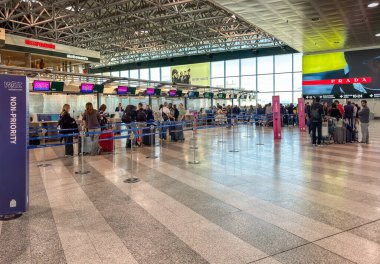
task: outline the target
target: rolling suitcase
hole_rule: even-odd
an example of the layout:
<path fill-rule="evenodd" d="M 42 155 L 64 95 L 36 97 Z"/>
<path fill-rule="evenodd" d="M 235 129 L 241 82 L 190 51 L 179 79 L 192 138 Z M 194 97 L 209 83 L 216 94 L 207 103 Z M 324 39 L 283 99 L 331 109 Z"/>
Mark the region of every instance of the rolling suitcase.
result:
<path fill-rule="evenodd" d="M 143 129 L 143 135 L 144 133 L 142 140 L 143 144 L 147 146 L 151 146 L 153 144 L 154 146 L 155 142 L 155 134 L 152 135 L 152 133 L 155 133 L 155 128 L 152 132 L 151 129 L 148 127 Z"/>
<path fill-rule="evenodd" d="M 78 154 L 81 154 L 82 152 L 82 147 L 83 147 L 83 151 L 84 155 L 85 154 L 91 153 L 92 147 L 92 141 L 90 136 L 85 136 L 84 139 L 84 146 L 83 146 L 82 145 L 82 139 L 80 136 L 78 139 Z"/>
<path fill-rule="evenodd" d="M 114 144 L 113 137 L 113 132 L 108 130 L 106 131 L 105 131 L 101 134 L 100 135 L 100 139 L 99 144 L 102 150 L 102 151 L 107 152 L 113 152 L 113 142 Z"/>
<path fill-rule="evenodd" d="M 177 135 L 177 140 L 182 141 L 186 140 L 184 138 L 183 126 L 181 122 L 179 122 L 175 127 L 175 128 Z"/>
<path fill-rule="evenodd" d="M 341 126 L 343 127 L 335 127 L 334 134 L 334 142 L 338 144 L 342 144 L 346 143 L 346 138 L 347 134 L 346 130 L 347 130 L 345 126 Z"/>

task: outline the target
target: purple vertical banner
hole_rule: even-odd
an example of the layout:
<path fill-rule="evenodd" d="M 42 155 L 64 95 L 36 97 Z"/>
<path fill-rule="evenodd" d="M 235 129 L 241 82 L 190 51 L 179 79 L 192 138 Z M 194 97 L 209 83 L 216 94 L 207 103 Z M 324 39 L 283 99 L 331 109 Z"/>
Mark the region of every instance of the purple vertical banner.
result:
<path fill-rule="evenodd" d="M 27 131 L 29 122 L 28 117 L 28 85 L 27 78 L 24 76 L 0 75 L 0 114 L 1 118 L 0 127 L 0 166 L 1 170 L 0 175 L 0 215 L 7 215 L 20 214 L 28 210 L 28 152 L 27 148 L 28 144 L 28 135 Z"/>
<path fill-rule="evenodd" d="M 298 108 L 299 124 L 299 128 L 301 132 L 305 132 L 306 130 L 306 120 L 305 107 L 305 103 L 304 98 L 298 98 Z"/>
<path fill-rule="evenodd" d="M 273 96 L 272 98 L 272 102 L 273 120 L 273 125 L 274 135 L 274 139 L 281 139 L 281 120 L 280 101 L 280 97 L 278 96 Z"/>

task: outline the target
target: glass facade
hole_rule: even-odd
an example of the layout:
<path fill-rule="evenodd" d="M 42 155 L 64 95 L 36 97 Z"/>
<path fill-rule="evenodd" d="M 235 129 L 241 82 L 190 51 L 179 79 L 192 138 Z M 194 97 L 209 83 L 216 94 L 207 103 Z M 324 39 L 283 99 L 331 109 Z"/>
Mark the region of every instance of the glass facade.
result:
<path fill-rule="evenodd" d="M 282 104 L 297 103 L 297 99 L 302 95 L 302 53 L 295 53 L 293 54 L 288 54 L 267 56 L 250 58 L 210 62 L 211 82 L 211 87 L 244 89 L 250 91 L 257 92 L 256 99 L 256 104 L 265 104 L 271 101 L 272 95 L 279 95 Z M 107 73 L 103 73 L 104 76 L 117 76 L 150 80 L 171 82 L 171 76 L 170 67 L 159 67 L 154 68 Z"/>

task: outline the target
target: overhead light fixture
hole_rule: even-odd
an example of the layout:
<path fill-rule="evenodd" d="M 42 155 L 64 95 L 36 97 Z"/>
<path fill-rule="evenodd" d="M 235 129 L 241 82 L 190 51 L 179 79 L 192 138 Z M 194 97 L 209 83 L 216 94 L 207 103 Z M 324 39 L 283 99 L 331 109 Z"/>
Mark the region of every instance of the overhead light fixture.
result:
<path fill-rule="evenodd" d="M 377 37 L 380 37 L 380 33 L 378 33 L 374 35 Z"/>
<path fill-rule="evenodd" d="M 368 8 L 373 8 L 379 6 L 379 3 L 378 2 L 374 2 L 369 4 L 368 3 Z"/>

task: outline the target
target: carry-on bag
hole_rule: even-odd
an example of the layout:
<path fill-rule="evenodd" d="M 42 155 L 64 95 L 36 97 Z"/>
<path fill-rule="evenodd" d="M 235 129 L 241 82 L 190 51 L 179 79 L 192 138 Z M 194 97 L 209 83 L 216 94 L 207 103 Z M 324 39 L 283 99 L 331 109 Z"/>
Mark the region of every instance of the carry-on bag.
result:
<path fill-rule="evenodd" d="M 346 143 L 346 135 L 347 137 L 346 127 L 342 126 L 344 127 L 335 127 L 334 134 L 334 142 L 338 144 L 342 144 Z"/>
<path fill-rule="evenodd" d="M 107 131 L 103 131 L 102 135 L 101 133 L 100 135 L 100 139 L 99 144 L 102 150 L 102 151 L 107 152 L 113 152 L 113 142 L 114 144 L 113 137 L 113 132 L 108 130 Z"/>
<path fill-rule="evenodd" d="M 155 143 L 155 128 L 153 131 L 148 127 L 143 129 L 143 134 L 142 141 L 144 145 L 149 146 L 154 145 Z M 152 134 L 153 132 L 153 136 Z"/>

